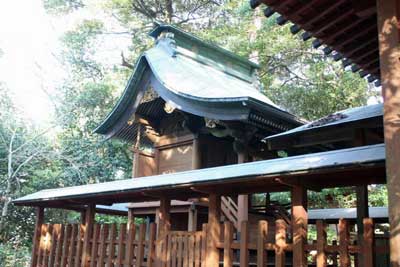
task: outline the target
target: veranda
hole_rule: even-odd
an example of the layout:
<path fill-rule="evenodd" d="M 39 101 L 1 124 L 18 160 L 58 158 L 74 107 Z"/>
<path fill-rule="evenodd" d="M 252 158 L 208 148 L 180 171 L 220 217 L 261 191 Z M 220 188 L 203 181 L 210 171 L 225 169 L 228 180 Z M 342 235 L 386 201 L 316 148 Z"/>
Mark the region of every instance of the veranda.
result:
<path fill-rule="evenodd" d="M 317 233 L 315 240 L 307 237 L 307 230 L 310 226 L 307 219 L 307 189 L 310 185 L 324 187 L 357 185 L 367 183 L 384 183 L 384 145 L 368 146 L 285 158 L 170 174 L 159 175 L 163 180 L 156 177 L 132 179 L 92 185 L 42 191 L 17 200 L 16 204 L 37 206 L 37 216 L 31 266 L 188 266 L 356 266 L 362 254 L 363 266 L 375 266 L 375 257 L 388 253 L 388 246 L 375 246 L 375 228 L 373 220 L 369 218 L 363 218 L 364 234 L 358 238 L 355 226 L 342 218 L 335 223 L 338 227 L 338 235 L 332 243 L 327 241 L 327 223 L 319 219 L 314 226 Z M 291 221 L 279 220 L 271 222 L 261 220 L 254 225 L 246 221 L 242 222 L 240 235 L 228 220 L 221 224 L 221 198 L 237 194 L 285 191 L 290 191 L 292 200 Z M 128 201 L 137 202 L 160 200 L 160 206 L 156 221 L 147 225 L 133 225 L 134 214 L 130 213 L 128 224 L 99 224 L 94 221 L 97 204 L 109 204 Z M 200 226 L 194 231 L 171 231 L 170 208 L 172 199 L 204 198 L 208 197 L 208 223 Z M 82 220 L 80 224 L 49 224 L 43 221 L 45 208 L 65 208 L 82 212 Z"/>

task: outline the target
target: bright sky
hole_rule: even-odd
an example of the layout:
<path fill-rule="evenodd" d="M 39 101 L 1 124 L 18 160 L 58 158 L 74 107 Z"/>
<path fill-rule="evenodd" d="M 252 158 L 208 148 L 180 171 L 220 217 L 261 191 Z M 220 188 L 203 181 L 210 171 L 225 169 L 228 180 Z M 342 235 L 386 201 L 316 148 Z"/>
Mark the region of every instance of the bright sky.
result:
<path fill-rule="evenodd" d="M 101 1 L 94 1 L 94 9 L 85 9 L 67 16 L 55 17 L 45 13 L 41 0 L 0 0 L 0 48 L 4 54 L 0 59 L 0 81 L 4 82 L 14 95 L 15 102 L 28 118 L 32 118 L 35 122 L 43 124 L 49 121 L 52 111 L 52 105 L 47 93 L 53 93 L 56 86 L 62 84 L 65 72 L 56 57 L 62 48 L 59 40 L 63 33 L 77 25 L 83 18 L 87 19 L 94 18 L 107 21 L 108 28 L 118 30 L 118 26 L 105 14 L 96 9 L 96 5 L 100 5 Z M 103 36 L 103 41 L 97 56 L 100 61 L 111 65 L 120 64 L 120 53 L 127 48 L 130 43 L 130 36 L 120 35 Z"/>
<path fill-rule="evenodd" d="M 53 55 L 57 50 L 60 31 L 57 32 L 51 20 L 52 18 L 46 14 L 44 9 L 40 0 L 2 0 L 0 3 L 0 48 L 4 54 L 0 59 L 0 80 L 5 82 L 14 95 L 16 104 L 25 112 L 27 116 L 38 122 L 46 122 L 51 112 L 51 105 L 47 96 L 43 89 L 51 92 L 55 85 L 55 81 L 62 79 L 63 72 L 59 64 Z"/>

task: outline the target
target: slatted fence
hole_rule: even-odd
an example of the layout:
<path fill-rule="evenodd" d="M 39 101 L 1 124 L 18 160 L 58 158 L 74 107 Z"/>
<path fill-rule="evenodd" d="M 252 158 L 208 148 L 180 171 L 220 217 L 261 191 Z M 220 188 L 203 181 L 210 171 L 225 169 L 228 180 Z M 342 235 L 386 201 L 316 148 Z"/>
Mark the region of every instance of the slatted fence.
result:
<path fill-rule="evenodd" d="M 189 232 L 185 231 L 169 231 L 163 236 L 156 240 L 156 225 L 151 223 L 147 229 L 145 223 L 139 226 L 123 224 L 94 224 L 92 229 L 85 229 L 84 225 L 76 224 L 42 224 L 41 229 L 39 243 L 35 252 L 36 262 L 32 267 L 98 267 L 102 266 L 115 267 L 159 267 L 206 267 L 208 244 L 207 239 L 212 237 L 208 233 L 207 225 L 203 225 L 202 231 Z M 215 243 L 220 253 L 220 265 L 225 267 L 236 266 L 246 267 L 251 266 L 275 266 L 280 267 L 292 265 L 293 243 L 285 221 L 277 220 L 274 227 L 269 226 L 267 221 L 259 221 L 256 242 L 249 241 L 249 227 L 248 222 L 242 222 L 240 240 L 235 240 L 235 229 L 231 222 L 225 222 L 221 227 L 221 238 Z M 337 242 L 327 242 L 327 224 L 321 220 L 316 222 L 316 240 L 306 240 L 304 247 L 304 255 L 307 259 L 307 265 L 321 267 L 330 266 L 374 266 L 374 256 L 380 253 L 388 253 L 388 247 L 379 247 L 374 244 L 374 224 L 372 219 L 364 219 L 364 233 L 362 242 L 355 244 L 350 237 L 350 226 L 347 220 L 340 220 L 338 224 L 338 231 Z M 269 242 L 269 227 L 274 232 L 275 238 L 274 242 Z M 362 255 L 362 265 L 357 260 Z"/>
<path fill-rule="evenodd" d="M 228 221 L 221 225 L 223 236 L 217 246 L 220 250 L 220 262 L 224 267 L 233 266 L 247 267 L 248 266 L 257 266 L 261 267 L 270 266 L 282 267 L 287 266 L 292 266 L 293 244 L 289 237 L 291 235 L 287 231 L 287 222 L 278 219 L 275 223 L 275 242 L 267 242 L 268 230 L 268 221 L 260 221 L 258 227 L 257 242 L 249 242 L 248 237 L 249 226 L 247 222 L 243 222 L 241 227 L 242 231 L 240 240 L 233 240 L 234 233 L 232 224 Z M 374 256 L 378 254 L 388 254 L 388 247 L 378 247 L 374 245 L 374 225 L 372 219 L 368 218 L 364 220 L 364 233 L 362 243 L 357 245 L 351 242 L 349 232 L 349 225 L 348 221 L 341 219 L 338 224 L 338 231 L 337 242 L 327 243 L 327 224 L 322 221 L 317 221 L 316 226 L 317 232 L 317 236 L 316 240 L 306 240 L 304 255 L 307 259 L 308 266 L 316 266 L 320 267 L 331 266 L 339 266 L 344 267 L 357 266 L 362 266 L 369 267 L 376 266 Z M 358 265 L 357 260 L 359 255 L 363 255 L 363 261 L 362 265 Z"/>
<path fill-rule="evenodd" d="M 155 252 L 154 246 L 155 242 L 156 224 L 150 224 L 149 231 L 146 235 L 146 224 L 139 225 L 141 226 L 121 224 L 94 224 L 88 245 L 87 256 L 84 252 L 84 226 L 77 224 L 43 224 L 41 230 L 41 235 L 38 250 L 34 253 L 37 253 L 37 263 L 35 267 L 74 267 L 87 266 L 94 267 L 107 266 L 120 267 L 145 266 L 149 267 L 154 266 Z"/>
<path fill-rule="evenodd" d="M 167 239 L 167 244 L 166 248 L 167 252 L 166 267 L 196 267 L 205 266 L 206 252 L 206 230 L 202 231 L 191 232 L 181 231 L 171 231 L 167 234 L 166 241 Z"/>

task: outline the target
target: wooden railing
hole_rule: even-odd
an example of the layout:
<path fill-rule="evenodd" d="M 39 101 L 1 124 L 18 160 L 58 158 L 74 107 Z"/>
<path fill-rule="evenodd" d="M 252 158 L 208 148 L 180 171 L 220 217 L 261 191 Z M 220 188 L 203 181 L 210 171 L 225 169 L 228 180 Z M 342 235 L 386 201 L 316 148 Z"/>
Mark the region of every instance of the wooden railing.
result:
<path fill-rule="evenodd" d="M 249 228 L 247 222 L 243 222 L 241 226 L 242 231 L 241 240 L 233 240 L 234 233 L 232 225 L 229 221 L 221 225 L 223 236 L 217 246 L 221 250 L 220 259 L 221 263 L 224 267 L 233 266 L 247 267 L 248 266 L 270 266 L 283 267 L 287 264 L 292 266 L 293 252 L 294 244 L 288 239 L 287 226 L 285 220 L 277 220 L 275 223 L 275 242 L 266 242 L 267 238 L 269 225 L 267 221 L 259 221 L 257 232 L 257 241 L 253 243 L 249 241 Z M 327 226 L 323 221 L 317 221 L 316 226 L 317 232 L 317 236 L 316 240 L 306 240 L 304 255 L 308 265 L 313 266 L 328 266 L 328 262 L 334 266 L 342 266 L 346 267 L 355 266 L 362 266 L 369 267 L 376 266 L 374 257 L 378 254 L 388 254 L 389 249 L 386 246 L 378 247 L 374 245 L 374 225 L 372 219 L 364 219 L 364 234 L 361 244 L 354 244 L 350 242 L 349 229 L 349 223 L 345 220 L 340 220 L 338 226 L 339 233 L 336 238 L 339 242 L 328 243 L 326 234 Z M 357 260 L 361 254 L 364 261 L 362 265 L 358 265 Z M 300 266 L 298 262 L 296 266 Z"/>
<path fill-rule="evenodd" d="M 89 237 L 83 225 L 73 224 L 42 224 L 38 250 L 33 252 L 37 260 L 33 267 L 98 267 L 102 266 L 115 267 L 154 267 L 206 267 L 207 254 L 213 242 L 208 242 L 213 238 L 205 224 L 202 231 L 191 232 L 181 231 L 170 231 L 156 239 L 156 226 L 153 222 L 147 229 L 145 223 L 139 226 L 122 224 L 94 224 Z M 226 222 L 221 225 L 221 235 L 215 243 L 219 255 L 219 264 L 225 267 L 232 266 L 274 266 L 281 267 L 292 264 L 295 246 L 290 238 L 292 234 L 287 231 L 287 223 L 283 220 L 277 220 L 272 227 L 267 221 L 259 221 L 257 229 L 250 230 L 248 222 L 243 222 L 241 226 L 242 232 L 239 240 L 234 240 L 235 232 L 232 222 Z M 352 265 L 369 267 L 375 266 L 374 256 L 380 253 L 388 254 L 388 247 L 375 247 L 374 226 L 372 219 L 364 219 L 364 233 L 362 241 L 356 244 L 351 241 L 349 233 L 349 223 L 345 220 L 340 220 L 338 224 L 338 231 L 337 242 L 327 242 L 327 225 L 322 221 L 316 221 L 316 240 L 305 240 L 303 255 L 309 266 L 326 266 L 330 264 L 347 267 Z M 257 240 L 252 242 L 249 238 L 249 231 L 256 232 Z M 276 236 L 273 241 L 267 239 L 270 230 Z M 361 254 L 363 262 L 362 266 L 357 262 Z M 218 263 L 212 265 L 217 267 Z"/>
<path fill-rule="evenodd" d="M 45 267 L 73 267 L 88 266 L 92 267 L 99 266 L 125 266 L 129 267 L 134 266 L 154 266 L 155 252 L 154 246 L 155 242 L 156 224 L 150 224 L 150 230 L 146 237 L 146 225 L 143 224 L 139 226 L 132 225 L 128 228 L 126 224 L 102 224 L 94 224 L 91 238 L 89 243 L 90 251 L 87 256 L 83 253 L 84 239 L 83 234 L 84 230 L 82 226 L 78 224 L 69 224 L 65 225 L 59 224 L 43 224 L 41 230 L 40 245 L 36 252 L 37 260 L 36 266 Z"/>
<path fill-rule="evenodd" d="M 224 216 L 233 224 L 236 229 L 238 229 L 238 207 L 234 200 L 230 197 L 221 196 L 221 210 Z"/>
<path fill-rule="evenodd" d="M 165 247 L 166 251 L 162 254 L 166 254 L 166 260 L 161 262 L 163 262 L 162 266 L 171 267 L 187 267 L 185 266 L 196 267 L 205 266 L 206 252 L 206 227 L 205 225 L 203 231 L 190 232 L 182 231 L 170 231 L 165 238 L 167 246 Z"/>

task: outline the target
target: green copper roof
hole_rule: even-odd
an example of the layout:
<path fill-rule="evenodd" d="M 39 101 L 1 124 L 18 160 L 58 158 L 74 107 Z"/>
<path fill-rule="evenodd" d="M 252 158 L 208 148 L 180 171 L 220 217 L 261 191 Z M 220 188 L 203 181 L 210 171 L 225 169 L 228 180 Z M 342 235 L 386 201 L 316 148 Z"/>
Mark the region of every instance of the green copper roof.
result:
<path fill-rule="evenodd" d="M 173 33 L 177 45 L 186 49 L 194 51 L 197 54 L 213 60 L 217 62 L 221 62 L 226 66 L 230 66 L 234 69 L 240 70 L 244 71 L 245 69 L 250 75 L 254 69 L 258 69 L 259 65 L 243 57 L 237 55 L 221 47 L 208 42 L 201 39 L 196 36 L 186 32 L 178 28 L 171 25 L 159 24 L 148 34 L 152 37 L 156 39 L 163 33 Z"/>
<path fill-rule="evenodd" d="M 260 85 L 255 70 L 256 65 L 225 50 L 206 43 L 191 35 L 171 26 L 162 25 L 154 29 L 150 35 L 157 37 L 155 46 L 142 54 L 138 60 L 132 75 L 122 96 L 117 104 L 109 115 L 95 131 L 108 137 L 116 136 L 118 131 L 125 128 L 127 122 L 137 110 L 140 101 L 144 92 L 150 85 L 164 101 L 169 103 L 180 110 L 202 117 L 219 120 L 228 120 L 247 121 L 251 113 L 255 111 L 264 119 L 271 120 L 271 124 L 280 131 L 290 129 L 301 124 L 296 118 L 276 105 L 259 90 Z"/>

